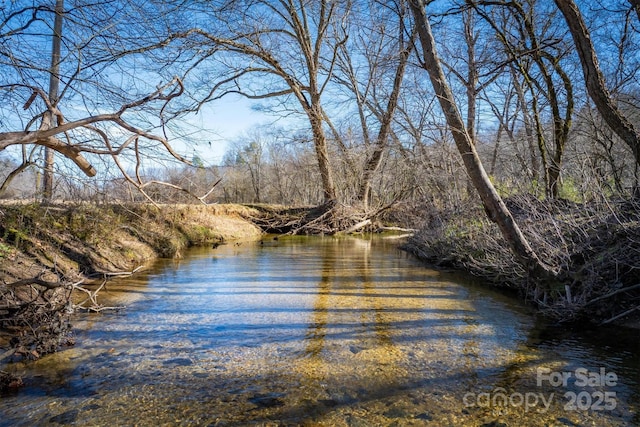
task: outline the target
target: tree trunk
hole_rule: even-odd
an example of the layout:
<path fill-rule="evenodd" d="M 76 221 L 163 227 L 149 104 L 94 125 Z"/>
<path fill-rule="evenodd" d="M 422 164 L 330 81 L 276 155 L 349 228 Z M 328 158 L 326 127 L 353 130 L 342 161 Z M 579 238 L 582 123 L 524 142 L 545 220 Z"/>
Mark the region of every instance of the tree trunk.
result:
<path fill-rule="evenodd" d="M 322 183 L 323 193 L 325 203 L 337 199 L 334 181 L 329 159 L 329 155 L 326 137 L 322 124 L 323 120 L 323 114 L 318 102 L 312 104 L 310 111 L 307 111 L 310 121 L 313 135 L 315 151 Z"/>
<path fill-rule="evenodd" d="M 380 166 L 382 160 L 382 156 L 387 144 L 391 130 L 391 126 L 393 118 L 398 102 L 406 67 L 410 53 L 414 36 L 412 36 L 409 46 L 404 48 L 400 53 L 399 63 L 395 74 L 393 86 L 387 105 L 386 110 L 382 117 L 381 124 L 377 137 L 373 153 L 367 162 L 364 168 L 362 182 L 359 191 L 358 198 L 363 204 L 365 211 L 369 206 L 369 200 L 371 196 L 371 184 L 374 174 Z"/>
<path fill-rule="evenodd" d="M 465 84 L 466 88 L 467 102 L 467 131 L 473 143 L 476 144 L 476 117 L 477 89 L 479 80 L 478 71 L 476 67 L 476 58 L 475 49 L 476 39 L 474 33 L 473 11 L 470 9 L 463 13 L 464 37 L 467 50 L 467 80 Z"/>
<path fill-rule="evenodd" d="M 514 68 L 512 66 L 510 70 L 516 91 L 518 102 L 522 111 L 523 122 L 530 159 L 532 172 L 532 180 L 537 183 L 539 176 L 539 165 L 535 150 L 536 146 L 534 136 L 534 130 L 528 110 L 526 98 L 523 88 L 519 81 Z"/>
<path fill-rule="evenodd" d="M 489 179 L 473 143 L 466 129 L 460 112 L 457 107 L 453 94 L 446 80 L 436 49 L 430 25 L 427 18 L 425 8 L 421 0 L 411 0 L 410 4 L 418 30 L 424 57 L 424 66 L 429 75 L 432 84 L 457 147 L 461 155 L 468 174 L 483 203 L 490 219 L 498 225 L 504 238 L 508 243 L 512 251 L 531 275 L 539 279 L 549 279 L 555 277 L 554 273 L 541 261 L 533 250 Z"/>
<path fill-rule="evenodd" d="M 59 74 L 61 51 L 61 40 L 63 20 L 64 0 L 56 0 L 54 27 L 52 42 L 52 48 L 50 72 L 49 93 L 49 98 L 52 106 L 57 106 L 60 79 Z M 44 176 L 43 183 L 43 201 L 50 202 L 53 196 L 54 166 L 54 150 L 48 147 L 45 150 Z M 43 125 L 50 128 L 54 126 L 52 113 L 49 111 L 45 113 L 46 117 L 43 121 Z"/>
<path fill-rule="evenodd" d="M 640 165 L 640 135 L 630 122 L 616 107 L 606 86 L 603 74 L 600 69 L 595 50 L 590 38 L 589 32 L 578 8 L 573 0 L 553 0 L 564 16 L 573 38 L 582 67 L 588 93 L 594 102 L 600 114 L 608 125 L 632 150 L 636 163 Z"/>

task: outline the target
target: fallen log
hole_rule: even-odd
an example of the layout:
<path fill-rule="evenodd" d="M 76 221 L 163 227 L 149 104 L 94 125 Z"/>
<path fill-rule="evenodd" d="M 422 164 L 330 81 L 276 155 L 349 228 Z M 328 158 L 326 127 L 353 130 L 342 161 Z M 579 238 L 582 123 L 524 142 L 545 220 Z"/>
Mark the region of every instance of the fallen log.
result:
<path fill-rule="evenodd" d="M 372 220 L 368 218 L 366 219 L 361 221 L 348 228 L 341 233 L 348 234 L 353 233 L 371 224 Z"/>
<path fill-rule="evenodd" d="M 392 226 L 379 226 L 377 230 L 378 232 L 389 231 L 397 231 L 405 233 L 415 233 L 419 231 L 420 230 L 409 228 L 398 227 Z"/>

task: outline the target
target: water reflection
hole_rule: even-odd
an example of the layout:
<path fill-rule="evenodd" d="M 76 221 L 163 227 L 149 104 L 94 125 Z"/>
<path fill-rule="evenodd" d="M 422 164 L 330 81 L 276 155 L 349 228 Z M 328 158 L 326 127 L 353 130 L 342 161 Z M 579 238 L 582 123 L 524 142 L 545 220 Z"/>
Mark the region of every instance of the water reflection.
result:
<path fill-rule="evenodd" d="M 331 285 L 329 274 L 330 259 L 324 253 L 321 259 L 320 280 L 318 288 L 318 292 L 314 304 L 308 330 L 305 336 L 306 345 L 305 356 L 309 356 L 314 358 L 318 357 L 325 345 L 327 321 L 329 307 L 328 302 Z"/>
<path fill-rule="evenodd" d="M 308 331 L 305 338 L 307 344 L 306 355 L 317 357 L 325 346 L 328 319 L 331 314 L 334 318 L 331 324 L 341 324 L 340 313 L 346 313 L 343 320 L 359 320 L 359 324 L 350 325 L 349 332 L 359 338 L 359 344 L 349 346 L 351 353 L 357 353 L 368 346 L 369 336 L 373 335 L 373 346 L 388 346 L 393 344 L 390 335 L 389 324 L 385 316 L 385 307 L 381 298 L 375 298 L 378 296 L 370 270 L 371 240 L 357 239 L 334 240 L 332 245 L 324 245 L 320 248 L 321 254 L 320 279 Z"/>
<path fill-rule="evenodd" d="M 286 424 L 295 425 L 474 425 L 503 422 L 509 425 L 628 425 L 637 422 L 639 372 L 637 335 L 631 333 L 593 338 L 579 331 L 566 332 L 538 323 L 523 306 L 513 300 L 449 274 L 432 271 L 378 238 L 288 238 L 194 250 L 181 261 L 163 261 L 143 276 L 110 285 L 104 303 L 129 306 L 126 311 L 78 318 L 78 346 L 29 365 L 19 365 L 9 368 L 25 375 L 28 386 L 16 395 L 0 399 L 0 425 L 66 424 L 209 425 Z M 464 405 L 466 394 L 492 393 L 499 388 L 508 393 L 557 393 L 573 390 L 574 383 L 561 390 L 536 386 L 536 368 L 568 370 L 581 366 L 617 371 L 622 381 L 614 388 L 620 402 L 615 411 L 566 411 L 560 398 L 545 413 L 539 405 L 531 411 L 512 405 L 500 406 Z M 624 340 L 637 344 L 615 345 Z"/>

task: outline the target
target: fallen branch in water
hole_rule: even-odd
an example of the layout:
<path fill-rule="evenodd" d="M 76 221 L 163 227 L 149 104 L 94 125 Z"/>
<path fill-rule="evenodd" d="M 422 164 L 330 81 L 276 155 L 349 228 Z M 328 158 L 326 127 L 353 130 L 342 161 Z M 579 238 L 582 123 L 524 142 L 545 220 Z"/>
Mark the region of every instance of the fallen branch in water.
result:
<path fill-rule="evenodd" d="M 407 228 L 391 226 L 381 226 L 377 228 L 379 232 L 388 231 L 397 231 L 405 233 L 415 233 L 419 231 L 419 230 L 411 228 Z"/>
<path fill-rule="evenodd" d="M 387 236 L 382 237 L 382 239 L 389 240 L 397 240 L 406 239 L 410 238 L 414 236 L 414 233 L 405 233 L 403 234 L 402 234 Z"/>
<path fill-rule="evenodd" d="M 140 266 L 129 272 L 105 272 L 99 273 L 103 278 L 102 282 L 94 291 L 81 286 L 81 282 L 74 285 L 73 289 L 85 293 L 88 297 L 80 302 L 73 305 L 74 310 L 84 310 L 94 312 L 101 312 L 107 310 L 120 310 L 127 307 L 121 306 L 104 306 L 98 303 L 97 297 L 99 292 L 106 288 L 106 285 L 109 279 L 116 277 L 127 277 L 134 274 L 144 267 Z M 88 302 L 92 304 L 88 306 L 84 306 Z"/>
<path fill-rule="evenodd" d="M 347 234 L 353 233 L 371 224 L 372 223 L 371 219 L 367 218 L 367 219 L 361 221 L 348 228 L 342 233 Z"/>
<path fill-rule="evenodd" d="M 144 266 L 138 266 L 138 267 L 129 272 L 128 271 L 120 272 L 103 272 L 97 273 L 100 275 L 106 277 L 125 277 L 130 276 L 141 270 Z"/>
<path fill-rule="evenodd" d="M 636 289 L 640 288 L 640 284 L 635 285 L 622 288 L 617 290 L 601 296 L 593 299 L 587 302 L 585 305 L 586 306 L 605 299 L 609 298 L 618 294 Z"/>
<path fill-rule="evenodd" d="M 74 286 L 74 290 L 77 290 L 85 293 L 88 297 L 79 303 L 73 305 L 73 310 L 84 310 L 94 312 L 100 312 L 106 310 L 118 310 L 126 308 L 122 306 L 118 307 L 113 307 L 103 306 L 97 302 L 97 298 L 98 294 L 101 290 L 105 289 L 108 281 L 106 277 L 99 286 L 98 288 L 92 291 L 83 287 L 78 284 Z M 92 304 L 88 306 L 84 306 L 88 302 Z"/>
<path fill-rule="evenodd" d="M 42 355 L 56 351 L 61 346 L 72 342 L 69 336 L 70 329 L 69 320 L 71 294 L 74 286 L 79 284 L 64 280 L 58 275 L 49 274 L 48 278 L 44 272 L 34 278 L 19 280 L 9 283 L 0 283 L 0 329 L 12 335 L 10 343 L 12 348 L 2 355 L 3 360 L 15 355 L 36 360 Z"/>
<path fill-rule="evenodd" d="M 116 277 L 132 276 L 142 268 L 139 267 L 129 272 L 106 272 L 97 274 L 103 279 L 95 290 L 86 285 L 84 278 L 74 282 L 68 280 L 57 272 L 45 271 L 32 278 L 18 280 L 8 283 L 0 283 L 0 331 L 11 335 L 10 348 L 0 354 L 0 362 L 15 357 L 37 359 L 43 355 L 57 351 L 61 346 L 74 344 L 71 335 L 70 315 L 76 311 L 100 312 L 107 310 L 118 310 L 125 307 L 113 307 L 101 305 L 98 300 L 99 293 L 105 290 L 109 280 Z M 75 291 L 86 294 L 86 298 L 78 303 L 74 303 L 74 295 Z"/>
<path fill-rule="evenodd" d="M 640 310 L 640 306 L 636 306 L 636 307 L 630 309 L 623 312 L 619 314 L 600 323 L 599 325 L 603 325 L 607 324 L 624 317 L 632 313 L 637 310 Z"/>

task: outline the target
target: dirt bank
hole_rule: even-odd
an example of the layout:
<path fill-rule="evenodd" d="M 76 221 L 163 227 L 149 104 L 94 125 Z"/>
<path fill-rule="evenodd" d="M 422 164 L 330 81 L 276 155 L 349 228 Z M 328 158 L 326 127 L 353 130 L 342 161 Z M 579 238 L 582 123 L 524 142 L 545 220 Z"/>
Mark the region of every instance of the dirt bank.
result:
<path fill-rule="evenodd" d="M 0 204 L 0 362 L 23 357 L 34 359 L 72 343 L 69 333 L 69 314 L 79 308 L 76 296 L 81 286 L 91 290 L 111 275 L 138 270 L 157 257 L 179 257 L 185 247 L 196 245 L 215 245 L 231 240 L 257 239 L 263 232 L 247 219 L 256 215 L 257 210 L 237 205 L 165 205 L 157 207 L 150 205 L 112 205 L 70 204 L 48 205 L 13 203 Z M 0 391 L 5 386 L 19 385 L 15 378 L 7 377 L 0 370 Z"/>
<path fill-rule="evenodd" d="M 254 210 L 238 205 L 163 205 L 159 207 L 148 205 L 96 205 L 82 204 L 46 206 L 35 204 L 0 204 L 0 279 L 7 281 L 32 277 L 48 271 L 72 280 L 108 273 L 133 270 L 157 257 L 179 257 L 182 249 L 188 246 L 218 243 L 227 240 L 259 238 L 261 231 L 246 218 L 254 214 Z"/>

